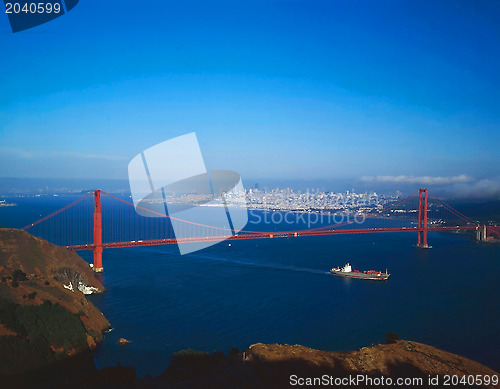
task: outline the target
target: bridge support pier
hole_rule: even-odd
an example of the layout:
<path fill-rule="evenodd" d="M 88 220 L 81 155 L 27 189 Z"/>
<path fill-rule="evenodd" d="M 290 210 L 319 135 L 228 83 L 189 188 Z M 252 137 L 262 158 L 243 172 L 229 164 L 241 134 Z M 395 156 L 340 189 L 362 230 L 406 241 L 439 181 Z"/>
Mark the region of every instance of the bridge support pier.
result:
<path fill-rule="evenodd" d="M 93 264 L 93 270 L 96 272 L 103 272 L 102 257 L 103 248 L 102 243 L 102 222 L 101 205 L 101 201 L 100 190 L 95 190 L 94 193 L 95 208 L 94 211 L 94 240 L 93 255 L 94 259 Z"/>
<path fill-rule="evenodd" d="M 427 237 L 428 227 L 427 222 L 427 218 L 428 200 L 427 195 L 428 189 L 419 189 L 419 203 L 418 210 L 419 208 L 418 219 L 418 239 L 416 247 L 423 248 L 432 248 L 428 244 Z"/>
<path fill-rule="evenodd" d="M 476 240 L 479 242 L 483 242 L 487 241 L 487 229 L 486 225 L 484 226 L 479 226 L 477 230 L 476 231 Z"/>

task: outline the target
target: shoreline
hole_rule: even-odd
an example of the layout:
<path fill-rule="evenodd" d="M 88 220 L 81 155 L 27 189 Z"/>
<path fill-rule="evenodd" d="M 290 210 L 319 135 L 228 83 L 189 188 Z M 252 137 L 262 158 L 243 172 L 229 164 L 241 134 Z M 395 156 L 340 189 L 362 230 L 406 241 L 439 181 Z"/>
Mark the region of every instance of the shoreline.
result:
<path fill-rule="evenodd" d="M 280 388 L 289 387 L 291 378 L 327 376 L 334 382 L 361 376 L 363 380 L 376 378 L 391 381 L 402 379 L 411 379 L 417 384 L 430 377 L 443 383 L 446 376 L 468 377 L 475 376 L 488 377 L 492 384 L 483 386 L 490 388 L 499 388 L 500 373 L 474 360 L 418 342 L 398 339 L 394 333 L 387 333 L 385 344 L 376 344 L 351 351 L 326 351 L 298 345 L 256 343 L 241 351 L 234 348 L 226 354 L 216 351 L 209 353 L 188 349 L 173 353 L 163 372 L 157 376 L 138 377 L 134 366 L 123 366 L 119 364 L 113 367 L 98 368 L 91 351 L 85 351 L 68 359 L 24 374 L 0 377 L 5 387 L 61 387 L 86 388 L 89 384 L 128 388 L 172 387 L 179 388 L 200 388 L 211 387 L 224 388 L 243 387 Z M 436 388 L 443 385 L 431 385 Z"/>

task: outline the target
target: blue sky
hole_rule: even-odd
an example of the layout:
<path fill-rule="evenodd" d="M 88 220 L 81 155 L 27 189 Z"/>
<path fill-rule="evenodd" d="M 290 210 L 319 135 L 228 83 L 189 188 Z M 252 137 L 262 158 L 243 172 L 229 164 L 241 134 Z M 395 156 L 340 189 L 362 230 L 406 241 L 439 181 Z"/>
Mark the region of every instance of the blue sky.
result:
<path fill-rule="evenodd" d="M 195 130 L 208 168 L 234 170 L 251 179 L 359 179 L 369 182 L 425 182 L 500 191 L 500 23 L 499 2 L 414 1 L 243 1 L 211 2 L 154 0 L 147 2 L 82 0 L 72 11 L 54 21 L 13 35 L 5 14 L 0 16 L 0 43 L 2 50 L 0 81 L 0 177 L 127 178 L 127 164 L 138 152 L 163 141 Z"/>

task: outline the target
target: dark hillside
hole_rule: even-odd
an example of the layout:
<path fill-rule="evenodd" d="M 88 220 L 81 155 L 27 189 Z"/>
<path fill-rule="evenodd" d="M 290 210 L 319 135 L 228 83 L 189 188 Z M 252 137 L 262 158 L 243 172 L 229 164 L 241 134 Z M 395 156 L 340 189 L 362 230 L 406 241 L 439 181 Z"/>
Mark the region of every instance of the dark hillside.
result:
<path fill-rule="evenodd" d="M 25 231 L 13 229 L 0 229 L 0 374 L 8 375 L 33 369 L 95 347 L 102 338 L 103 331 L 110 327 L 109 323 L 100 311 L 85 298 L 85 293 L 96 293 L 104 291 L 104 287 L 95 277 L 88 264 L 76 254 L 31 235 Z"/>

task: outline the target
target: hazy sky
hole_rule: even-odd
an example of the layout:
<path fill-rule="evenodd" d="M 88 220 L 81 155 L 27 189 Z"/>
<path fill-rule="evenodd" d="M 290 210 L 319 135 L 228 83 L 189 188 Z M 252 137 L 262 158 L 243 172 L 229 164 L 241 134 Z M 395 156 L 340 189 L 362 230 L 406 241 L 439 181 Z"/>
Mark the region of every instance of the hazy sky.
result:
<path fill-rule="evenodd" d="M 414 1 L 172 1 L 151 0 L 147 2 L 82 0 L 71 12 L 51 22 L 13 35 L 5 14 L 0 14 L 0 44 L 2 49 L 0 79 L 0 177 L 127 178 L 128 161 L 143 150 L 170 138 L 195 131 L 208 168 L 237 170 L 244 178 L 317 179 L 354 178 L 369 182 L 408 182 L 416 184 L 457 185 L 471 189 L 500 191 L 500 2 Z"/>

